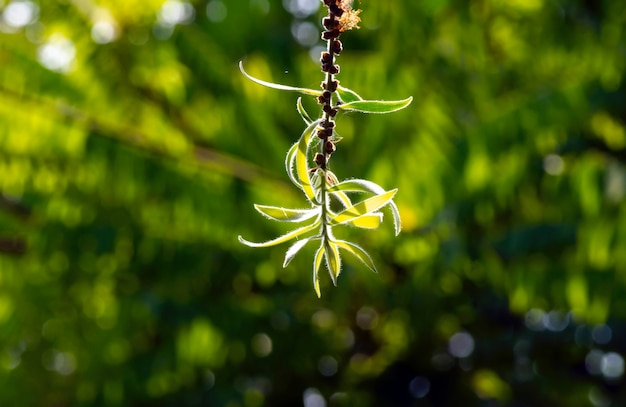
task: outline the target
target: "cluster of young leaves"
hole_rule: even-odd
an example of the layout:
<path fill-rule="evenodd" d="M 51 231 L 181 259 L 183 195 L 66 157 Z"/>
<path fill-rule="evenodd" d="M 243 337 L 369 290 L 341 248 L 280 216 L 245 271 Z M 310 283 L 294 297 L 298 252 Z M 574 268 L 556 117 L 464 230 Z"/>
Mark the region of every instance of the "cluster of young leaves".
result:
<path fill-rule="evenodd" d="M 396 235 L 400 234 L 401 224 L 399 210 L 393 201 L 397 188 L 387 191 L 374 182 L 362 179 L 348 179 L 340 182 L 331 170 L 309 165 L 319 140 L 316 135 L 324 118 L 313 120 L 305 110 L 299 97 L 295 107 L 307 126 L 296 143 L 288 150 L 285 161 L 285 167 L 290 180 L 303 191 L 310 207 L 301 209 L 294 209 L 254 204 L 255 209 L 268 218 L 276 221 L 297 223 L 310 222 L 305 226 L 300 227 L 274 239 L 260 243 L 250 242 L 239 235 L 239 241 L 251 247 L 268 247 L 296 239 L 286 252 L 283 267 L 287 266 L 299 251 L 311 242 L 319 241 L 319 246 L 314 256 L 313 269 L 313 282 L 316 293 L 320 297 L 319 270 L 324 259 L 332 281 L 335 285 L 341 270 L 342 263 L 340 249 L 352 254 L 372 271 L 377 272 L 376 267 L 370 255 L 360 246 L 351 242 L 335 238 L 333 234 L 333 228 L 340 225 L 348 225 L 365 229 L 377 229 L 383 221 L 382 209 L 388 206 L 393 217 Z M 366 100 L 350 89 L 338 85 L 337 92 L 338 101 L 335 106 L 339 111 L 382 114 L 400 110 L 408 106 L 412 101 L 412 97 L 399 101 Z M 322 91 L 313 89 L 293 87 L 264 81 L 249 75 L 240 63 L 240 70 L 249 79 L 261 85 L 279 90 L 292 91 L 315 97 L 322 95 Z M 354 201 L 349 195 L 354 194 L 367 194 L 364 199 Z"/>

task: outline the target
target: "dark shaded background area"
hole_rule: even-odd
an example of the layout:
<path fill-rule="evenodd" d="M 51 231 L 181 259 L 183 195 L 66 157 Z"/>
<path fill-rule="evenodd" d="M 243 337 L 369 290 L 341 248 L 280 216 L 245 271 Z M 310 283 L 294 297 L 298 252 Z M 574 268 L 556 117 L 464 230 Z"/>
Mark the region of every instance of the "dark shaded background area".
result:
<path fill-rule="evenodd" d="M 389 222 L 377 231 L 344 230 L 342 237 L 359 243 L 374 256 L 380 272 L 376 276 L 348 257 L 336 289 L 323 274 L 321 300 L 312 291 L 312 249 L 299 254 L 287 269 L 281 268 L 285 248 L 251 249 L 237 243 L 238 233 L 260 242 L 288 230 L 257 215 L 253 202 L 299 208 L 305 200 L 284 174 L 284 155 L 304 127 L 294 108 L 296 97 L 244 81 L 236 66 L 240 59 L 254 76 L 301 87 L 317 87 L 322 78 L 318 63 L 320 9 L 316 0 L 240 0 L 180 1 L 168 0 L 54 1 L 0 0 L 0 404 L 32 406 L 363 406 L 617 406 L 625 403 L 624 358 L 626 351 L 626 127 L 626 4 L 622 1 L 511 0 L 362 1 L 361 30 L 344 33 L 340 81 L 369 99 L 415 98 L 410 108 L 391 115 L 343 115 L 337 121 L 342 140 L 333 159 L 333 171 L 341 178 L 366 178 L 399 191 L 396 199 L 405 224 L 397 239 Z M 317 109 L 314 99 L 304 101 L 309 111 Z"/>

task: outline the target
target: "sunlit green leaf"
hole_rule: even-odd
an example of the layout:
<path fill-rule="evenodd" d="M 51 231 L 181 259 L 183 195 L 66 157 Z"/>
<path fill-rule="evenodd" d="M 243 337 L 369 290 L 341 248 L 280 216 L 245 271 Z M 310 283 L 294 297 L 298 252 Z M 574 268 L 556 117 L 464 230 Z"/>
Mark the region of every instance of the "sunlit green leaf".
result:
<path fill-rule="evenodd" d="M 378 228 L 381 224 L 383 219 L 382 213 L 375 213 L 361 216 L 347 223 L 354 226 L 365 229 L 374 229 Z"/>
<path fill-rule="evenodd" d="M 331 196 L 335 197 L 345 208 L 352 206 L 352 203 L 348 196 L 344 192 L 340 191 L 335 191 Z M 327 189 L 339 183 L 339 181 L 336 176 L 332 171 L 328 170 L 327 169 L 326 174 L 327 185 L 328 187 Z"/>
<path fill-rule="evenodd" d="M 319 280 L 319 270 L 321 266 L 325 251 L 323 243 L 317 250 L 314 257 L 313 268 L 313 280 L 314 288 L 318 297 L 318 299 L 321 295 Z"/>
<path fill-rule="evenodd" d="M 302 189 L 302 186 L 297 176 L 297 172 L 295 170 L 295 161 L 298 150 L 299 143 L 297 142 L 292 145 L 292 147 L 288 151 L 285 160 L 285 165 L 286 171 L 290 179 L 298 188 Z"/>
<path fill-rule="evenodd" d="M 362 248 L 358 245 L 347 241 L 337 240 L 333 242 L 343 249 L 351 253 L 367 266 L 371 270 L 376 273 L 378 272 L 373 261 L 368 253 Z"/>
<path fill-rule="evenodd" d="M 315 194 L 310 180 L 309 167 L 307 163 L 308 158 L 308 147 L 316 126 L 320 123 L 320 120 L 316 120 L 309 125 L 303 132 L 298 143 L 298 149 L 295 158 L 295 166 L 298 179 L 301 187 L 309 201 L 315 202 Z"/>
<path fill-rule="evenodd" d="M 331 224 L 339 224 L 349 222 L 359 217 L 375 211 L 388 204 L 396 193 L 397 189 L 392 190 L 384 193 L 367 199 L 356 204 L 331 217 Z"/>
<path fill-rule="evenodd" d="M 336 191 L 353 192 L 371 192 L 379 195 L 385 193 L 385 191 L 382 187 L 375 183 L 367 180 L 359 179 L 351 179 L 339 183 L 329 187 L 328 192 L 335 193 Z M 394 222 L 395 235 L 399 234 L 401 230 L 401 220 L 398 208 L 393 201 L 389 201 L 389 206 L 391 210 Z"/>
<path fill-rule="evenodd" d="M 320 213 L 319 210 L 314 208 L 312 209 L 293 209 L 271 206 L 255 204 L 254 206 L 256 210 L 265 216 L 273 220 L 285 222 L 300 222 L 311 218 Z"/>
<path fill-rule="evenodd" d="M 261 243 L 251 242 L 245 239 L 241 236 L 238 236 L 238 240 L 242 243 L 248 246 L 253 247 L 268 247 L 280 244 L 307 233 L 315 229 L 321 224 L 319 220 L 312 224 L 292 231 L 285 234 L 275 239 Z"/>
<path fill-rule="evenodd" d="M 334 243 L 329 240 L 326 240 L 324 246 L 325 244 L 325 257 L 328 270 L 334 285 L 338 284 L 337 283 L 337 277 L 339 276 L 341 269 L 341 260 L 338 248 Z"/>
<path fill-rule="evenodd" d="M 288 265 L 298 252 L 308 243 L 312 240 L 318 238 L 320 238 L 316 236 L 313 236 L 302 240 L 300 240 L 295 243 L 287 250 L 283 264 L 283 267 L 287 267 Z"/>
<path fill-rule="evenodd" d="M 371 100 L 359 100 L 339 105 L 337 107 L 342 110 L 347 111 L 352 111 L 364 113 L 370 113 L 381 114 L 394 112 L 405 108 L 412 102 L 413 98 L 410 97 L 406 99 L 397 101 Z"/>
<path fill-rule="evenodd" d="M 320 90 L 316 90 L 305 88 L 294 87 L 285 85 L 268 82 L 254 77 L 250 75 L 244 70 L 243 65 L 243 61 L 239 61 L 239 68 L 243 75 L 244 75 L 250 80 L 254 82 L 263 86 L 275 89 L 288 91 L 292 91 L 308 95 L 316 96 L 320 96 L 323 92 Z"/>
<path fill-rule="evenodd" d="M 340 191 L 349 192 L 370 192 L 378 194 L 386 192 L 382 187 L 375 183 L 371 181 L 360 179 L 348 179 L 350 180 L 345 180 L 338 183 L 329 187 L 328 190 L 330 192 Z"/>
<path fill-rule="evenodd" d="M 308 125 L 312 123 L 313 121 L 308 113 L 307 113 L 302 104 L 302 98 L 298 97 L 296 105 L 298 113 L 299 113 L 304 122 Z"/>
<path fill-rule="evenodd" d="M 344 103 L 348 103 L 362 100 L 361 96 L 360 96 L 355 92 L 352 90 L 339 85 L 337 88 L 337 92 L 340 100 Z"/>
<path fill-rule="evenodd" d="M 338 191 L 331 194 L 345 207 L 343 208 L 346 208 L 352 206 L 352 203 L 348 196 L 344 192 L 340 191 Z"/>

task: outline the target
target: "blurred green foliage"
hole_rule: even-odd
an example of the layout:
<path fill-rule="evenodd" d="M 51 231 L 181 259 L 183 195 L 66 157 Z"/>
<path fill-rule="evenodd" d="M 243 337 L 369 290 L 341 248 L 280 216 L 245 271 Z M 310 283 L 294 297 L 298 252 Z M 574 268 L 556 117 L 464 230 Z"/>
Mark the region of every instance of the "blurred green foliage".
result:
<path fill-rule="evenodd" d="M 396 199 L 404 220 L 403 233 L 395 239 L 391 227 L 367 234 L 349 230 L 345 233 L 372 253 L 380 271 L 376 276 L 347 258 L 339 288 L 326 287 L 320 300 L 311 289 L 309 255 L 299 255 L 287 269 L 281 269 L 283 249 L 252 250 L 237 243 L 237 233 L 262 241 L 285 230 L 258 217 L 252 202 L 296 207 L 302 198 L 283 175 L 283 155 L 302 130 L 293 97 L 244 81 L 235 64 L 243 58 L 251 75 L 296 86 L 317 87 L 322 78 L 318 65 L 318 0 L 211 0 L 207 1 L 117 0 L 0 1 L 0 405 L 57 406 L 321 406 L 508 405 L 599 406 L 620 405 L 626 400 L 623 356 L 626 352 L 626 4 L 622 1 L 474 0 L 362 1 L 361 29 L 344 35 L 340 80 L 366 98 L 416 97 L 410 108 L 390 116 L 345 115 L 337 119 L 342 140 L 332 164 L 339 178 L 368 178 L 388 188 L 400 187 Z"/>

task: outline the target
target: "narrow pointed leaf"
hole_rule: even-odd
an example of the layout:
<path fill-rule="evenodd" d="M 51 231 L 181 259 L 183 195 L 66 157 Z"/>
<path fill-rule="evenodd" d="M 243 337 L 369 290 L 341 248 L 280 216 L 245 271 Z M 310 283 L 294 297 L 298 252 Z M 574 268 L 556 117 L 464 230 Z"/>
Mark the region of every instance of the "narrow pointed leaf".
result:
<path fill-rule="evenodd" d="M 312 224 L 292 231 L 272 240 L 260 243 L 251 242 L 245 239 L 241 236 L 238 236 L 238 240 L 242 243 L 250 247 L 268 247 L 280 244 L 302 235 L 315 229 L 319 226 L 320 223 L 319 220 Z"/>
<path fill-rule="evenodd" d="M 333 225 L 344 223 L 352 221 L 357 218 L 375 211 L 388 204 L 396 193 L 397 189 L 392 190 L 372 197 L 364 200 L 352 206 L 330 218 L 332 226 Z"/>
<path fill-rule="evenodd" d="M 357 245 L 353 243 L 341 240 L 334 241 L 334 243 L 341 248 L 349 252 L 362 262 L 371 270 L 376 273 L 378 272 L 373 261 L 368 253 L 364 249 Z"/>
<path fill-rule="evenodd" d="M 344 207 L 345 208 L 352 206 L 352 203 L 348 196 L 344 192 L 340 191 L 336 191 L 338 192 L 333 192 L 332 195 L 333 196 L 339 200 Z"/>
<path fill-rule="evenodd" d="M 350 179 L 338 183 L 328 188 L 329 192 L 341 191 L 348 192 L 370 192 L 378 194 L 386 192 L 382 187 L 375 183 L 367 180 L 359 179 Z"/>
<path fill-rule="evenodd" d="M 319 271 L 322 261 L 324 254 L 324 245 L 322 244 L 317 250 L 314 257 L 313 272 L 313 280 L 314 288 L 319 299 L 321 295 L 319 280 Z"/>
<path fill-rule="evenodd" d="M 345 208 L 353 205 L 347 194 L 341 191 L 338 191 L 332 194 L 337 200 L 339 200 L 344 207 Z M 327 190 L 333 186 L 340 183 L 339 182 L 335 174 L 332 171 L 328 170 L 326 171 L 327 177 Z"/>
<path fill-rule="evenodd" d="M 359 217 L 348 223 L 356 227 L 367 229 L 377 229 L 383 221 L 382 213 L 373 213 L 375 214 L 370 214 Z"/>
<path fill-rule="evenodd" d="M 327 240 L 324 245 L 325 247 L 325 257 L 328 270 L 334 285 L 336 286 L 337 282 L 337 277 L 339 276 L 341 269 L 341 260 L 338 248 L 335 244 Z"/>
<path fill-rule="evenodd" d="M 353 192 L 369 192 L 377 194 L 385 193 L 385 191 L 382 187 L 375 183 L 367 180 L 359 179 L 354 179 L 341 182 L 330 187 L 328 191 L 334 194 L 336 191 Z M 389 204 L 392 214 L 394 222 L 395 233 L 396 237 L 401 231 L 401 220 L 398 208 L 392 200 Z"/>
<path fill-rule="evenodd" d="M 285 163 L 286 171 L 290 179 L 298 188 L 302 189 L 302 186 L 300 182 L 297 177 L 297 173 L 295 171 L 295 161 L 296 155 L 298 151 L 298 143 L 296 142 L 288 151 L 286 156 Z"/>
<path fill-rule="evenodd" d="M 314 202 L 315 195 L 310 181 L 309 170 L 307 163 L 308 148 L 312 134 L 314 134 L 315 127 L 319 124 L 320 120 L 316 120 L 307 127 L 302 134 L 298 143 L 298 149 L 295 158 L 295 163 L 296 173 L 302 189 L 309 201 Z"/>
<path fill-rule="evenodd" d="M 318 214 L 320 210 L 314 209 L 295 209 L 285 208 L 255 204 L 254 207 L 258 212 L 270 219 L 283 222 L 300 222 L 312 218 Z"/>
<path fill-rule="evenodd" d="M 275 89 L 281 90 L 298 92 L 303 94 L 315 96 L 320 96 L 322 93 L 322 91 L 305 88 L 294 87 L 265 81 L 254 77 L 250 75 L 244 70 L 243 65 L 243 61 L 239 61 L 239 68 L 243 75 L 250 80 L 254 82 L 263 86 Z"/>
<path fill-rule="evenodd" d="M 337 92 L 340 100 L 344 103 L 349 103 L 351 102 L 363 100 L 357 93 L 352 90 L 339 85 L 337 88 Z"/>
<path fill-rule="evenodd" d="M 288 266 L 288 265 L 298 252 L 308 243 L 313 239 L 318 238 L 315 236 L 313 236 L 302 240 L 300 240 L 295 243 L 287 250 L 283 264 L 283 268 Z"/>
<path fill-rule="evenodd" d="M 304 122 L 308 125 L 312 123 L 313 121 L 308 113 L 307 113 L 302 104 L 302 98 L 298 97 L 296 105 L 298 113 L 299 113 Z"/>
<path fill-rule="evenodd" d="M 343 104 L 337 106 L 337 108 L 346 111 L 352 111 L 364 113 L 370 113 L 381 114 L 394 112 L 406 108 L 412 101 L 414 98 L 410 97 L 406 99 L 396 101 L 374 100 L 359 100 Z"/>

